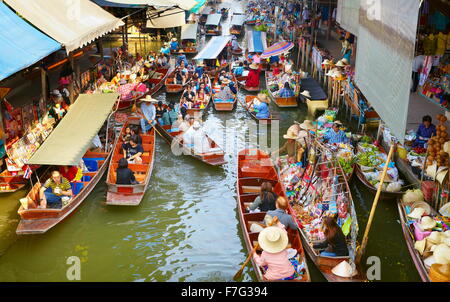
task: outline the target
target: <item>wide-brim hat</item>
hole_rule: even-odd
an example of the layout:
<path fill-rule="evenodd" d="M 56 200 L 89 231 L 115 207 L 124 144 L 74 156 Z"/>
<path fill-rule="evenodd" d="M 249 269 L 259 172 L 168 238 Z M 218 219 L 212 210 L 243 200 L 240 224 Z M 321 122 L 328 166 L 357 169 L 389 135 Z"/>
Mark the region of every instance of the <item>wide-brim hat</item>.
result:
<path fill-rule="evenodd" d="M 257 96 L 258 100 L 262 102 L 268 103 L 269 101 L 267 95 L 262 93 L 259 93 Z"/>
<path fill-rule="evenodd" d="M 178 52 L 179 54 L 183 54 L 184 52 L 183 48 L 182 50 L 181 48 Z"/>
<path fill-rule="evenodd" d="M 301 95 L 306 97 L 307 98 L 311 98 L 310 92 L 308 90 L 304 90 L 304 91 L 300 93 Z"/>
<path fill-rule="evenodd" d="M 414 245 L 414 248 L 421 254 L 419 255 L 423 255 L 424 251 L 425 251 L 426 243 L 426 239 L 421 239 L 423 240 L 416 241 Z"/>
<path fill-rule="evenodd" d="M 425 239 L 433 244 L 437 245 L 443 243 L 443 241 L 446 237 L 442 232 L 434 231 Z"/>
<path fill-rule="evenodd" d="M 433 255 L 433 256 L 437 264 L 445 264 L 450 263 L 450 247 L 445 244 L 438 244 L 434 250 Z"/>
<path fill-rule="evenodd" d="M 432 218 L 429 216 L 425 216 L 421 218 L 419 225 L 423 230 L 429 230 L 435 227 L 436 225 L 436 221 Z"/>
<path fill-rule="evenodd" d="M 332 269 L 332 273 L 336 275 L 341 277 L 348 278 L 355 276 L 357 273 L 348 262 L 344 260 L 344 261 L 341 262 Z"/>
<path fill-rule="evenodd" d="M 349 63 L 348 59 L 344 58 L 340 60 L 342 61 L 341 62 L 346 65 L 349 65 Z"/>
<path fill-rule="evenodd" d="M 292 139 L 294 140 L 298 138 L 298 135 L 293 132 L 294 131 L 288 130 L 286 134 L 284 135 L 283 136 L 284 139 Z"/>
<path fill-rule="evenodd" d="M 249 68 L 256 70 L 259 68 L 258 64 L 254 63 L 253 63 L 249 65 Z"/>
<path fill-rule="evenodd" d="M 346 64 L 343 60 L 339 60 L 336 64 L 336 66 L 340 67 L 344 67 L 348 65 L 348 63 Z"/>
<path fill-rule="evenodd" d="M 309 130 L 314 129 L 314 125 L 313 125 L 312 121 L 308 120 L 304 120 L 302 124 L 300 124 L 300 128 L 305 130 Z"/>
<path fill-rule="evenodd" d="M 140 100 L 146 102 L 156 103 L 159 101 L 155 99 L 154 99 L 149 95 L 148 94 L 145 98 L 141 98 Z"/>
<path fill-rule="evenodd" d="M 262 249 L 267 252 L 272 253 L 278 253 L 284 250 L 287 246 L 289 241 L 287 233 L 284 229 L 277 227 L 267 227 L 259 233 L 258 238 L 258 242 Z"/>
<path fill-rule="evenodd" d="M 429 215 L 430 215 L 431 211 L 431 207 L 427 202 L 423 201 L 415 201 L 411 206 L 411 211 L 413 212 L 418 208 L 422 208 L 424 211 L 425 212 L 421 214 L 424 215 L 422 214 Z"/>
<path fill-rule="evenodd" d="M 420 219 L 423 215 L 425 212 L 426 211 L 422 208 L 417 208 L 415 209 L 409 214 L 407 216 L 414 219 Z"/>
<path fill-rule="evenodd" d="M 177 39 L 178 38 L 174 37 L 173 36 L 172 41 L 176 42 L 174 41 L 177 41 Z"/>

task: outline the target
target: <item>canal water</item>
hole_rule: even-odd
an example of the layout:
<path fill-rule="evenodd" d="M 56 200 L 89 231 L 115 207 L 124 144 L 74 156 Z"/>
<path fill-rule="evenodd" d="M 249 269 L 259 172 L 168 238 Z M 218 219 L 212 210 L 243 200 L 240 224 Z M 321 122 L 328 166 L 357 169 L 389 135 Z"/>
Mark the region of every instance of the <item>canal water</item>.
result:
<path fill-rule="evenodd" d="M 272 128 L 249 131 L 247 122 L 251 119 L 239 103 L 236 110 L 230 113 L 217 113 L 211 106 L 204 118 L 208 133 L 222 146 L 227 146 L 227 164 L 222 167 L 211 167 L 188 157 L 172 155 L 169 145 L 157 136 L 154 168 L 149 188 L 139 207 L 114 207 L 105 205 L 106 188 L 105 176 L 73 215 L 43 235 L 16 236 L 15 232 L 19 219 L 17 212 L 20 198 L 26 196 L 26 190 L 0 196 L 0 281 L 67 281 L 66 273 L 69 267 L 67 260 L 71 255 L 81 258 L 81 281 L 230 281 L 247 256 L 236 210 L 236 156 L 238 151 L 247 147 L 257 147 L 253 142 L 258 137 L 266 137 L 270 140 Z M 395 202 L 380 201 L 369 238 L 366 255 L 379 257 L 381 266 L 381 281 L 420 281 L 405 244 Z M 359 233 L 362 237 L 372 203 L 373 196 L 354 179 L 350 182 L 360 228 Z M 302 122 L 307 116 L 306 105 L 300 104 L 299 108 L 282 110 L 271 104 L 271 110 L 280 114 L 280 129 L 279 144 L 283 143 L 282 135 L 294 121 Z M 256 281 L 253 269 L 249 264 L 244 271 L 242 281 Z M 309 267 L 313 281 L 325 281 L 319 272 L 309 260 Z M 172 100 L 178 101 L 179 96 L 167 95 L 164 90 L 155 97 L 166 102 Z M 243 99 L 246 95 L 241 91 L 238 98 Z"/>

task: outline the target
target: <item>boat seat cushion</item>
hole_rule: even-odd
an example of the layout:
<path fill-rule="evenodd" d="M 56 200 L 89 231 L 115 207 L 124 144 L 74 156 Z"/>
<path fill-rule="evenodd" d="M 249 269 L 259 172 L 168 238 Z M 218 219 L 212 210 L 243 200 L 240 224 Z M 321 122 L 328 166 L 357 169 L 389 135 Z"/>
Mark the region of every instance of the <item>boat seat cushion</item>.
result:
<path fill-rule="evenodd" d="M 93 172 L 98 171 L 99 166 L 98 161 L 101 161 L 106 159 L 104 158 L 83 158 L 83 160 L 86 166 L 90 172 Z"/>
<path fill-rule="evenodd" d="M 69 183 L 71 184 L 73 195 L 77 195 L 82 189 L 84 187 L 84 183 L 82 182 L 73 182 Z"/>

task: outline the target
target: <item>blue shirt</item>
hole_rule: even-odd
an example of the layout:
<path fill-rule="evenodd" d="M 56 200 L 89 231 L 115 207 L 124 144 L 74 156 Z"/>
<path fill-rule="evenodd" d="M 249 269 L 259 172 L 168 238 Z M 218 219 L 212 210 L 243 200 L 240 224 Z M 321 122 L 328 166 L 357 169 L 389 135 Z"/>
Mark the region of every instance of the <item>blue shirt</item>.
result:
<path fill-rule="evenodd" d="M 286 97 L 284 98 L 293 97 L 295 95 L 293 91 L 293 90 L 285 88 L 282 88 L 279 92 L 279 97 Z"/>
<path fill-rule="evenodd" d="M 160 52 L 164 54 L 165 54 L 169 55 L 170 53 L 170 48 L 168 47 L 164 47 L 166 48 L 161 48 Z"/>
<path fill-rule="evenodd" d="M 177 63 L 175 64 L 180 65 L 182 60 L 183 61 L 184 61 L 186 67 L 188 65 L 188 61 L 185 55 L 183 53 L 181 56 L 180 54 L 177 58 Z"/>
<path fill-rule="evenodd" d="M 176 50 L 178 47 L 178 43 L 177 41 L 174 41 L 170 42 L 170 49 L 172 50 Z"/>
<path fill-rule="evenodd" d="M 262 102 L 262 103 L 258 105 L 254 105 L 254 110 L 257 110 L 258 112 L 257 114 L 256 112 L 256 117 L 259 119 L 269 118 L 270 116 L 268 105 L 266 103 Z"/>
<path fill-rule="evenodd" d="M 432 134 L 436 135 L 436 129 L 435 125 L 431 124 L 427 129 L 424 124 L 421 124 L 418 129 L 416 134 L 417 138 L 422 137 L 427 139 L 431 138 Z"/>
<path fill-rule="evenodd" d="M 142 112 L 143 115 L 150 121 L 155 119 L 156 115 L 156 108 L 153 104 L 143 102 L 145 103 L 142 103 L 140 108 Z"/>
<path fill-rule="evenodd" d="M 244 70 L 243 66 L 239 66 L 234 69 L 234 74 L 237 76 L 241 76 Z"/>
<path fill-rule="evenodd" d="M 337 143 L 335 144 L 343 143 L 347 143 L 348 141 L 348 139 L 344 131 L 340 130 L 336 133 L 333 129 L 330 129 L 324 136 L 324 138 L 326 141 L 327 139 L 329 144 L 332 144 Z"/>
<path fill-rule="evenodd" d="M 203 71 L 203 67 L 200 66 L 196 67 L 195 72 L 196 73 L 197 73 L 199 78 L 201 78 L 203 74 L 204 70 Z"/>

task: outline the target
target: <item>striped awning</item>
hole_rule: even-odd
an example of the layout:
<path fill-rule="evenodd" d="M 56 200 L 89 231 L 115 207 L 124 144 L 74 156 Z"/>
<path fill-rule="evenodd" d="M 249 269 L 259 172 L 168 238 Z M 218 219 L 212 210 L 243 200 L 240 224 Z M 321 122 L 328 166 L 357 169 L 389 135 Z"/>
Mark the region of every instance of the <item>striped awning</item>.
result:
<path fill-rule="evenodd" d="M 285 41 L 283 41 L 274 44 L 268 48 L 262 53 L 261 58 L 265 59 L 266 58 L 270 58 L 271 56 L 275 56 L 279 55 L 288 51 L 294 47 L 294 43 Z"/>
<path fill-rule="evenodd" d="M 266 33 L 267 32 L 257 31 L 249 31 L 247 32 L 248 50 L 250 53 L 255 52 L 262 53 L 267 48 Z"/>
<path fill-rule="evenodd" d="M 215 26 L 219 25 L 222 15 L 220 14 L 209 14 L 207 18 L 206 25 L 215 25 Z"/>
<path fill-rule="evenodd" d="M 209 42 L 206 45 L 198 54 L 194 59 L 196 60 L 209 59 L 216 59 L 217 57 L 221 52 L 230 40 L 231 36 L 213 36 Z"/>

